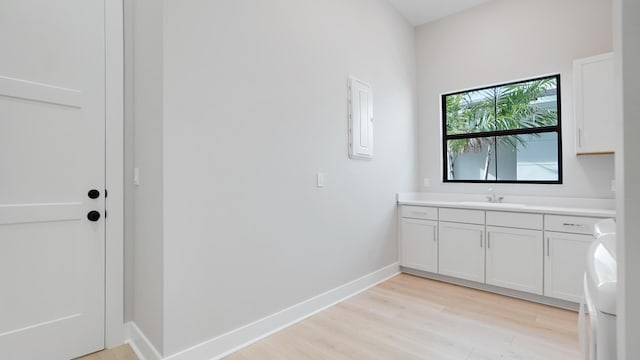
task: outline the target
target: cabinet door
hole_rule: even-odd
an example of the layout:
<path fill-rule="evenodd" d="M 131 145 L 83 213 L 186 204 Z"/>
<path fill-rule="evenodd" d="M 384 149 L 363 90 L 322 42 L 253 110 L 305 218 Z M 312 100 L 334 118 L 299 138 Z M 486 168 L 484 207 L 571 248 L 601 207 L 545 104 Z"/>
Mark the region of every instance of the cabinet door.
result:
<path fill-rule="evenodd" d="M 583 287 L 583 278 L 586 267 L 586 260 L 588 248 L 594 239 L 591 235 L 574 234 L 551 232 L 545 232 L 545 278 L 544 295 L 569 301 L 578 302 L 582 300 L 584 292 Z"/>
<path fill-rule="evenodd" d="M 487 226 L 486 269 L 486 283 L 493 285 L 542 295 L 543 291 L 543 231 Z"/>
<path fill-rule="evenodd" d="M 445 275 L 480 282 L 484 282 L 484 265 L 485 255 L 484 232 L 484 225 L 464 224 L 459 223 L 439 222 L 439 273 Z"/>
<path fill-rule="evenodd" d="M 614 116 L 614 70 L 613 55 L 609 53 L 574 61 L 574 98 L 576 129 L 576 150 L 578 155 L 585 154 L 613 153 L 615 148 L 614 126 L 612 125 Z"/>
<path fill-rule="evenodd" d="M 437 221 L 402 218 L 401 225 L 401 241 L 400 245 L 401 261 L 402 266 L 436 273 L 438 265 L 437 263 L 438 257 L 437 226 Z"/>

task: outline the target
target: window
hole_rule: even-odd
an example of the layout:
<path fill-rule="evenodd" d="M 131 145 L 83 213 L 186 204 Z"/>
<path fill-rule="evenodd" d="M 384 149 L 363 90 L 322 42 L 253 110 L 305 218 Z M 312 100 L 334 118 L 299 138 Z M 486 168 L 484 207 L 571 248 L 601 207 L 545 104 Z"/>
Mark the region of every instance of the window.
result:
<path fill-rule="evenodd" d="M 453 93 L 442 95 L 443 133 L 443 181 L 448 182 L 529 183 L 542 183 L 557 184 L 562 183 L 560 94 L 560 75 L 546 77 Z"/>

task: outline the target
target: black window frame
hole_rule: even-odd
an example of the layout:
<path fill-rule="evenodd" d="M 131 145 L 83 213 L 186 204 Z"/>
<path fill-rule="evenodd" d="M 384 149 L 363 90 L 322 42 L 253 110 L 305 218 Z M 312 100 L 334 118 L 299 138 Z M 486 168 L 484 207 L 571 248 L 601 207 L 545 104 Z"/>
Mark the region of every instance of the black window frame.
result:
<path fill-rule="evenodd" d="M 471 183 L 494 184 L 498 183 L 513 184 L 563 184 L 562 122 L 561 119 L 561 83 L 560 74 L 549 75 L 504 83 L 442 94 L 441 99 L 442 123 L 442 155 L 443 159 L 442 178 L 444 183 Z M 452 180 L 448 179 L 448 153 L 447 144 L 448 140 L 461 139 L 505 136 L 514 135 L 523 135 L 541 133 L 553 133 L 557 133 L 558 175 L 558 180 L 497 180 L 497 175 L 495 180 Z M 447 118 L 446 97 L 463 93 L 485 90 L 511 85 L 530 82 L 551 78 L 556 78 L 557 114 L 557 124 L 552 126 L 529 128 L 520 128 L 516 129 L 448 135 L 447 132 Z"/>

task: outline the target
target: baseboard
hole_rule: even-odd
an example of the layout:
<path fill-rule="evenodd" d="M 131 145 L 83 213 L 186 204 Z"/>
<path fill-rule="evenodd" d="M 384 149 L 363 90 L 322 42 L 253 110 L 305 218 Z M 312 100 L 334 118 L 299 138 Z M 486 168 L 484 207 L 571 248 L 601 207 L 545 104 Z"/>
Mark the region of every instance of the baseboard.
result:
<path fill-rule="evenodd" d="M 579 304 L 576 303 L 535 294 L 528 293 L 516 290 L 508 289 L 476 282 L 457 278 L 414 269 L 404 267 L 400 267 L 401 271 L 408 274 L 440 281 L 471 288 L 485 291 L 529 301 L 565 309 L 578 312 Z"/>
<path fill-rule="evenodd" d="M 163 360 L 210 360 L 219 359 L 248 345 L 302 320 L 382 282 L 399 273 L 399 264 L 395 263 L 381 269 L 307 300 L 264 318 L 192 347 L 167 357 Z M 144 356 L 144 360 L 157 360 L 158 358 Z M 150 346 L 147 340 L 145 346 Z"/>
<path fill-rule="evenodd" d="M 140 360 L 162 360 L 163 358 L 157 350 L 144 334 L 136 325 L 134 322 L 127 322 L 125 325 L 125 343 L 129 344 Z"/>

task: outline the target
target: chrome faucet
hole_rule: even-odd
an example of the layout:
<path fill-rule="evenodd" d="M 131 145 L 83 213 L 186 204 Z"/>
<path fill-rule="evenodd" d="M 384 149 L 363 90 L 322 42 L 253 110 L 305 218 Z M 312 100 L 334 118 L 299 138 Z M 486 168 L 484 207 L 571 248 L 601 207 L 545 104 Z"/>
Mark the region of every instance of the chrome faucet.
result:
<path fill-rule="evenodd" d="M 501 203 L 503 199 L 503 197 L 501 196 L 497 196 L 495 191 L 491 188 L 490 187 L 488 191 L 490 195 L 486 196 L 488 202 L 495 203 Z"/>

